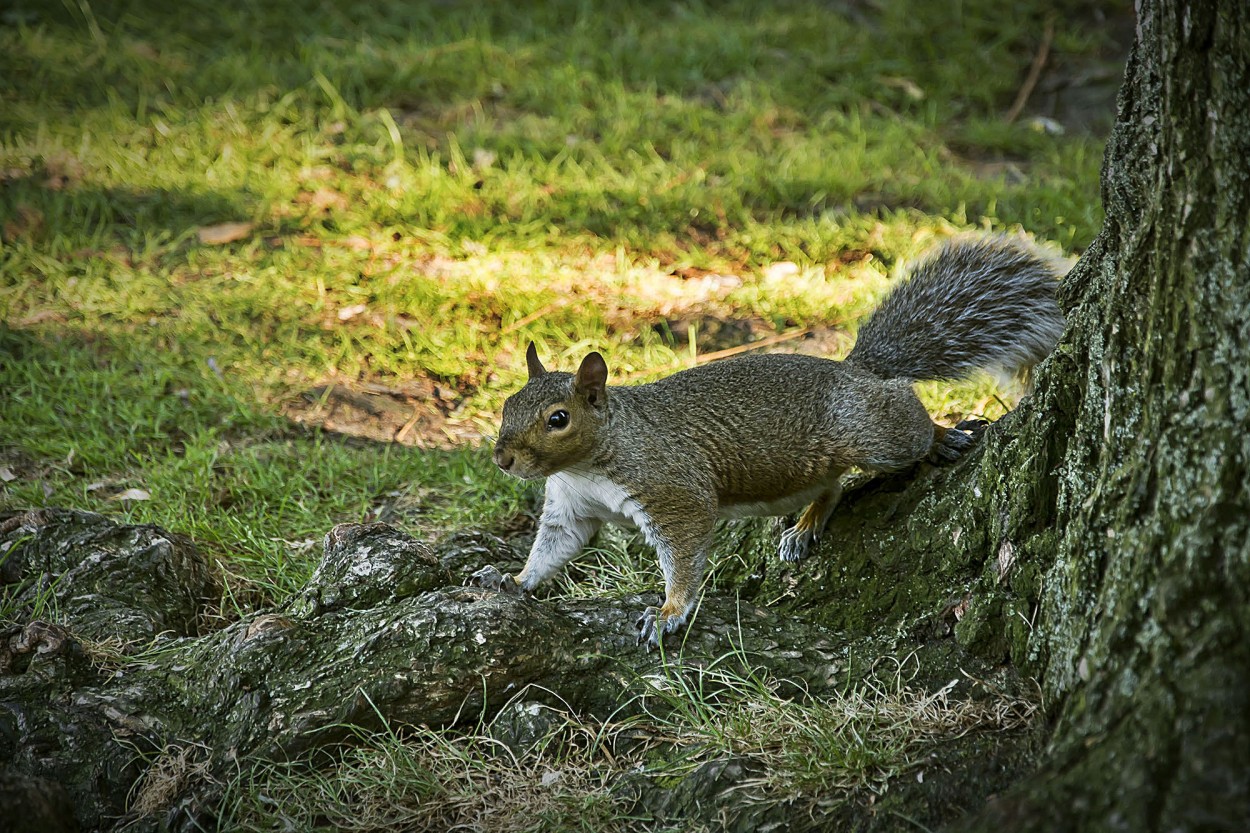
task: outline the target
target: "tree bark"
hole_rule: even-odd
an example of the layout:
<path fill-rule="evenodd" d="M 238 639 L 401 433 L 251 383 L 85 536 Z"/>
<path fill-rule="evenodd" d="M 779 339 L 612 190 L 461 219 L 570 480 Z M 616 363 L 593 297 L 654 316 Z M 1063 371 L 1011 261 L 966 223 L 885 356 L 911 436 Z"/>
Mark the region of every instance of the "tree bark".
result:
<path fill-rule="evenodd" d="M 1055 501 L 1034 506 L 1059 532 L 1054 557 L 1043 573 L 1040 614 L 1028 648 L 1038 656 L 1046 695 L 1057 706 L 1052 755 L 1036 781 L 990 808 L 976 827 L 1051 830 L 1077 824 L 1101 830 L 1247 829 L 1250 825 L 1250 496 L 1248 485 L 1250 398 L 1250 96 L 1250 25 L 1242 3 L 1145 3 L 1139 8 L 1139 28 L 1104 165 L 1103 196 L 1108 219 L 1096 242 L 1064 284 L 1072 321 L 1059 358 L 1044 376 L 1035 411 L 1051 438 L 1032 442 L 1038 460 L 1057 471 Z"/>
<path fill-rule="evenodd" d="M 885 620 L 911 628 L 951 626 L 963 647 L 990 660 L 1005 658 L 1039 679 L 1055 725 L 1041 770 L 958 827 L 970 830 L 1250 830 L 1250 356 L 1250 25 L 1243 3 L 1163 3 L 1144 1 L 1102 175 L 1106 225 L 1062 286 L 1069 328 L 1057 351 L 1039 368 L 1034 396 L 990 430 L 972 460 L 899 489 L 880 482 L 849 498 L 826 530 L 826 546 L 798 583 L 783 572 L 763 578 L 760 591 L 845 631 L 867 633 Z"/>

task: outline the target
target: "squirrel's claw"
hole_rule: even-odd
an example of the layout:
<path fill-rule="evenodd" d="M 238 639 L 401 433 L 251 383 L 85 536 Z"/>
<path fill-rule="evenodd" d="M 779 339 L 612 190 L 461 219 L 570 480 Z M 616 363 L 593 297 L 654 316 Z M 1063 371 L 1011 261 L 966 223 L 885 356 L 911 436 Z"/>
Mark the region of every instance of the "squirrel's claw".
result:
<path fill-rule="evenodd" d="M 655 607 L 647 607 L 635 622 L 638 630 L 637 644 L 645 646 L 648 653 L 654 647 L 658 649 L 666 623 L 660 616 L 660 609 Z"/>
<path fill-rule="evenodd" d="M 492 565 L 488 565 L 473 573 L 467 580 L 466 584 L 503 593 L 508 595 L 519 596 L 523 595 L 521 587 L 511 575 L 502 573 Z"/>
<path fill-rule="evenodd" d="M 782 561 L 794 563 L 804 560 L 808 555 L 812 546 L 818 540 L 818 535 L 812 530 L 808 528 L 802 528 L 797 524 L 782 532 L 779 544 L 779 555 Z"/>
<path fill-rule="evenodd" d="M 959 460 L 976 442 L 989 424 L 986 420 L 973 418 L 961 421 L 955 426 L 944 431 L 941 437 L 932 447 L 929 454 L 930 462 L 937 464 L 948 464 Z"/>

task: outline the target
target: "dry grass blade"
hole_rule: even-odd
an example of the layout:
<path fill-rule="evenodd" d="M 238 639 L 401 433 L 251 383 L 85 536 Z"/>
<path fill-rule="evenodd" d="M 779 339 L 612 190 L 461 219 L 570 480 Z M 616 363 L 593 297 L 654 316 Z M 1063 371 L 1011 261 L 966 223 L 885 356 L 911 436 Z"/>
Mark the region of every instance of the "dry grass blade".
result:
<path fill-rule="evenodd" d="M 1025 80 L 1018 92 L 1012 105 L 1005 117 L 1005 122 L 1012 123 L 1019 117 L 1039 79 L 1042 71 L 1048 58 L 1055 31 L 1054 18 L 1049 18 L 1046 22 L 1041 43 L 1031 65 Z"/>
<path fill-rule="evenodd" d="M 129 811 L 140 818 L 166 812 L 171 803 L 192 785 L 215 781 L 211 773 L 209 748 L 201 744 L 188 743 L 167 745 L 137 783 L 130 801 Z"/>
<path fill-rule="evenodd" d="M 252 233 L 253 224 L 249 222 L 228 222 L 207 226 L 203 226 L 197 229 L 197 237 L 203 245 L 222 245 L 244 239 Z"/>

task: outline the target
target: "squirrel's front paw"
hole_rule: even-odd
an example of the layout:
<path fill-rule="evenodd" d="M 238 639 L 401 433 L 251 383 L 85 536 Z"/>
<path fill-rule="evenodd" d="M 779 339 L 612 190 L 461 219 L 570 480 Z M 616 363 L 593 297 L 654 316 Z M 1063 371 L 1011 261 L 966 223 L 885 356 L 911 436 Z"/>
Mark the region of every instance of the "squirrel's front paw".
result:
<path fill-rule="evenodd" d="M 637 644 L 645 645 L 648 652 L 654 647 L 659 647 L 665 627 L 665 622 L 660 616 L 660 609 L 655 607 L 647 607 L 635 623 L 638 630 Z"/>
<path fill-rule="evenodd" d="M 472 574 L 467 583 L 472 586 L 493 590 L 510 595 L 521 596 L 522 592 L 520 585 L 511 575 L 502 573 L 492 565 L 487 565 Z"/>
<path fill-rule="evenodd" d="M 639 617 L 636 623 L 638 631 L 637 644 L 644 645 L 648 652 L 654 647 L 659 648 L 664 634 L 673 632 L 680 628 L 685 622 L 686 616 L 665 615 L 662 608 L 647 607 Z"/>

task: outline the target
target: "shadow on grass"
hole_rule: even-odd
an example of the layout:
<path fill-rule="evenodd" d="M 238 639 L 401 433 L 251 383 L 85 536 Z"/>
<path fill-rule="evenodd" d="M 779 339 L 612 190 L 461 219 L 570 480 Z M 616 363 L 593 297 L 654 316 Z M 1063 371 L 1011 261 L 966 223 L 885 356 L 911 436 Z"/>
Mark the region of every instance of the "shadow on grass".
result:
<path fill-rule="evenodd" d="M 1 77 L 12 76 L 18 107 L 0 121 L 18 136 L 45 120 L 64 122 L 100 113 L 137 134 L 216 119 L 255 134 L 282 125 L 324 147 L 313 153 L 354 175 L 382 180 L 392 153 L 419 168 L 434 153 L 440 176 L 462 181 L 454 194 L 405 198 L 371 218 L 480 239 L 500 233 L 532 238 L 558 230 L 646 246 L 665 235 L 657 249 L 697 253 L 752 223 L 886 215 L 911 210 L 972 217 L 999 211 L 1005 222 L 1024 222 L 1042 235 L 1082 214 L 1065 193 L 1056 205 L 1033 210 L 1018 194 L 1022 180 L 1049 179 L 1057 142 L 1037 132 L 1002 124 L 1052 4 L 963 3 L 953 26 L 949 10 L 930 4 L 788 3 L 725 3 L 713 9 L 668 2 L 633 4 L 486 4 L 383 2 L 364 4 L 158 2 L 118 0 L 48 6 L 23 0 L 0 27 Z M 93 206 L 80 212 L 86 220 L 131 213 L 146 233 L 176 232 L 138 206 Z M 1049 96 L 1091 85 L 1067 65 L 1056 70 Z M 258 209 L 243 192 L 223 207 L 248 217 Z M 1081 45 L 1072 60 L 1102 61 L 1102 46 Z M 768 246 L 740 239 L 731 258 Z M 1090 27 L 1083 18 L 1062 23 L 1087 38 Z M 1110 113 L 1105 89 L 1090 109 Z M 1124 2 L 1097 4 L 1118 12 Z M 960 152 L 943 158 L 946 143 Z M 217 165 L 194 156 L 191 165 Z"/>
<path fill-rule="evenodd" d="M 45 167 L 2 183 L 7 208 L 0 216 L 5 244 L 24 243 L 55 255 L 74 254 L 85 256 L 101 253 L 88 248 L 92 242 L 101 245 L 124 245 L 129 250 L 192 240 L 198 227 L 251 216 L 255 198 L 247 193 L 216 192 L 180 189 L 98 188 L 84 187 Z"/>

